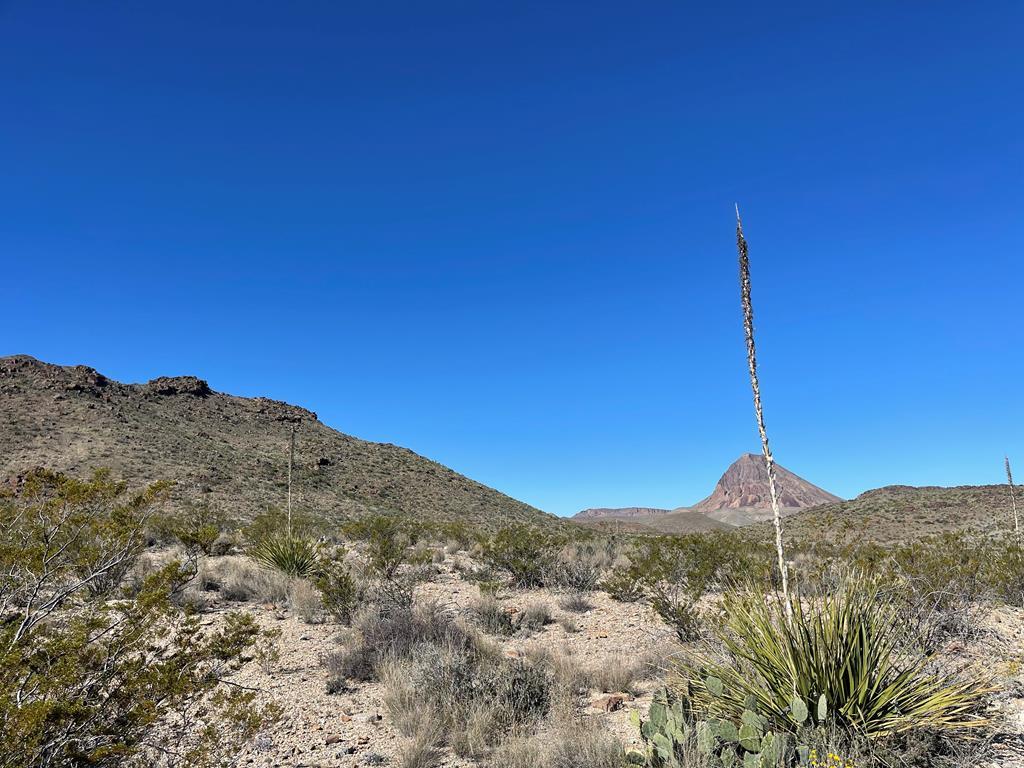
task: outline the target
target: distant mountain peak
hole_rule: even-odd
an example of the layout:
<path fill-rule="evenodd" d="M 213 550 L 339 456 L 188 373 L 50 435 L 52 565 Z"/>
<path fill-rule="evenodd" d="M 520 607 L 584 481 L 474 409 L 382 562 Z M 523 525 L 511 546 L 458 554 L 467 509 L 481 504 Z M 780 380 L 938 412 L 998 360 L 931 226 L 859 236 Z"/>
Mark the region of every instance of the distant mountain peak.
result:
<path fill-rule="evenodd" d="M 715 519 L 738 525 L 770 518 L 772 514 L 767 470 L 763 454 L 745 453 L 732 463 L 721 477 L 710 495 L 692 508 Z M 782 514 L 788 514 L 810 507 L 842 500 L 836 496 L 798 476 L 775 462 L 776 482 Z"/>

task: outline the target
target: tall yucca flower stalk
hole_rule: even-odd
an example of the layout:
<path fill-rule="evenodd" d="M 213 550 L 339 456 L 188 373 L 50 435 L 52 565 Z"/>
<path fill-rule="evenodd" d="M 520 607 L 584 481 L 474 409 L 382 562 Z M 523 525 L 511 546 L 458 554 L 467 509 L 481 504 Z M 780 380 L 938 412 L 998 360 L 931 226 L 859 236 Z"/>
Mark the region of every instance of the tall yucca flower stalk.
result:
<path fill-rule="evenodd" d="M 736 232 L 739 263 L 741 294 L 749 374 L 751 383 L 756 420 L 766 465 L 775 532 L 776 550 L 784 600 L 786 607 L 787 619 L 791 618 L 792 610 L 789 589 L 788 569 L 784 555 L 783 542 L 783 530 L 777 491 L 774 460 L 770 447 L 764 419 L 757 369 L 756 349 L 755 344 L 748 246 L 744 236 L 739 212 L 737 204 L 736 209 L 737 222 Z"/>
<path fill-rule="evenodd" d="M 1011 468 L 1008 456 L 1004 456 L 1005 467 L 1010 493 L 1011 506 L 1014 523 L 1015 540 L 1018 547 L 1021 545 L 1019 520 L 1015 498 L 1015 492 Z"/>

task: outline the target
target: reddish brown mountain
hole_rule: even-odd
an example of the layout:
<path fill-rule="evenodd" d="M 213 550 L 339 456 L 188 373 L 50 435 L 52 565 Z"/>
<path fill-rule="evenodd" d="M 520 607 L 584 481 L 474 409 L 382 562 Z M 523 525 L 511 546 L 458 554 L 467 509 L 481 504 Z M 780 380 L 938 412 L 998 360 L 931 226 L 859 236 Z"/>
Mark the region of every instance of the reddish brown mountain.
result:
<path fill-rule="evenodd" d="M 711 495 L 694 505 L 691 509 L 714 519 L 736 525 L 743 525 L 768 519 L 772 516 L 768 479 L 765 461 L 762 455 L 749 453 L 743 455 L 730 466 L 719 480 Z M 785 516 L 809 507 L 840 501 L 840 498 L 803 479 L 776 463 L 776 478 L 781 510 Z"/>

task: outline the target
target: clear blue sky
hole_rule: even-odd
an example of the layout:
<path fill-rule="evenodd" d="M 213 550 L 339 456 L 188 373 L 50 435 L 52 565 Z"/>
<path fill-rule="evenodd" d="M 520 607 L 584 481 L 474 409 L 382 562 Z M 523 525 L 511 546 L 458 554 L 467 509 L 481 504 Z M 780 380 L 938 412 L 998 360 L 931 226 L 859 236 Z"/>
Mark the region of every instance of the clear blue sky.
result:
<path fill-rule="evenodd" d="M 697 501 L 739 453 L 759 450 L 746 375 L 735 261 L 733 203 L 739 201 L 750 243 L 766 413 L 779 462 L 841 496 L 886 484 L 1000 483 L 1004 451 L 1024 470 L 1021 305 L 1024 210 L 1023 3 L 995 3 L 717 4 L 678 3 L 70 2 L 0 2 L 0 354 L 27 353 L 51 362 L 88 364 L 119 380 L 140 381 L 164 374 L 198 374 L 219 391 L 277 398 L 308 406 L 341 432 L 409 447 L 543 509 L 562 514 L 597 505 L 673 506 Z"/>

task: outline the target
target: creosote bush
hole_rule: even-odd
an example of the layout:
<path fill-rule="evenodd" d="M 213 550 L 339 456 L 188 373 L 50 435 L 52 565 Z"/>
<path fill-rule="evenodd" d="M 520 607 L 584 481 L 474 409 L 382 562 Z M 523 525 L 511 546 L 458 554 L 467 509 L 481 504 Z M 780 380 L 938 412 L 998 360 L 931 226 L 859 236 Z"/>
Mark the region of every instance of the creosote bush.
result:
<path fill-rule="evenodd" d="M 346 536 L 352 539 L 363 542 L 368 566 L 371 572 L 380 579 L 389 580 L 394 578 L 402 566 L 410 561 L 411 551 L 420 539 L 424 529 L 413 521 L 391 515 L 374 515 L 352 521 L 344 525 L 342 529 Z"/>
<path fill-rule="evenodd" d="M 0 617 L 0 720 L 0 765 L 10 768 L 51 765 L 140 766 L 152 764 L 206 766 L 234 753 L 274 712 L 258 705 L 252 692 L 221 684 L 226 675 L 241 666 L 243 657 L 261 640 L 261 632 L 250 615 L 230 612 L 216 630 L 202 627 L 197 617 L 180 610 L 173 599 L 195 574 L 195 561 L 173 560 L 149 570 L 127 595 L 119 586 L 140 557 L 150 516 L 166 494 L 167 486 L 159 483 L 136 495 L 101 472 L 85 482 L 45 471 L 32 472 L 17 491 L 0 497 Z"/>
<path fill-rule="evenodd" d="M 740 581 L 766 585 L 771 583 L 773 552 L 769 546 L 743 534 L 731 532 L 709 532 L 697 534 L 651 537 L 635 543 L 629 566 L 612 573 L 601 585 L 616 599 L 630 601 L 642 595 L 648 599 L 654 611 L 675 630 L 679 639 L 684 642 L 697 639 L 705 623 L 698 607 L 699 600 L 711 590 L 722 589 Z"/>
<path fill-rule="evenodd" d="M 365 588 L 340 555 L 336 554 L 332 559 L 323 561 L 313 582 L 320 591 L 324 609 L 336 621 L 342 624 L 350 624 L 356 610 L 366 599 Z"/>
<path fill-rule="evenodd" d="M 513 584 L 518 587 L 537 587 L 545 585 L 556 564 L 559 551 L 564 544 L 564 538 L 535 527 L 523 525 L 515 525 L 500 530 L 489 540 L 483 544 L 482 556 L 486 564 L 511 576 Z"/>

